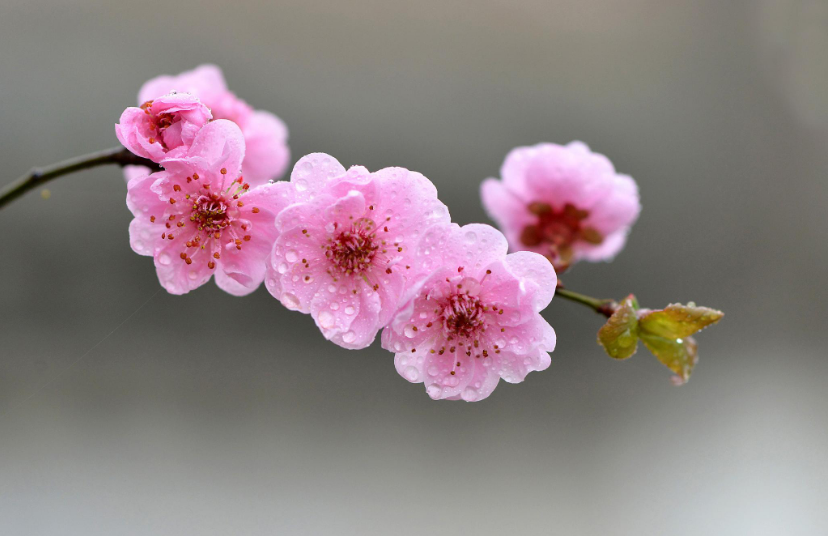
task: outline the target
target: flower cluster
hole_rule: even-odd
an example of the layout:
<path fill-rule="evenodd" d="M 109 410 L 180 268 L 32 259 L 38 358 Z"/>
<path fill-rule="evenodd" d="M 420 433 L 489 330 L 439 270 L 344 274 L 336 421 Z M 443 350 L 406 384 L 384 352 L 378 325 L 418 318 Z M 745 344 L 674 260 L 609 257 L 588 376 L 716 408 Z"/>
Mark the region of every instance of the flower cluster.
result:
<path fill-rule="evenodd" d="M 289 158 L 284 125 L 272 114 L 255 110 L 228 91 L 220 71 L 212 65 L 173 77 L 163 76 L 147 82 L 139 94 L 140 107 L 125 110 L 115 130 L 120 141 L 133 153 L 159 164 L 162 170 L 151 174 L 146 168 L 129 169 L 127 204 L 135 217 L 130 225 L 130 245 L 139 254 L 153 257 L 160 283 L 172 294 L 184 294 L 206 283 L 214 275 L 218 287 L 236 296 L 251 293 L 264 281 L 268 291 L 287 308 L 310 315 L 325 338 L 346 349 L 367 348 L 382 330 L 382 347 L 394 353 L 396 369 L 407 381 L 423 383 L 430 398 L 475 401 L 488 397 L 501 379 L 514 383 L 523 381 L 529 372 L 547 369 L 556 339 L 554 329 L 539 315 L 555 294 L 558 270 L 580 259 L 599 260 L 618 253 L 639 210 L 636 184 L 628 177 L 617 175 L 607 159 L 577 142 L 564 147 L 548 144 L 513 150 L 502 169 L 503 183 L 490 178 L 483 186 L 484 203 L 507 234 L 483 224 L 454 225 L 432 182 L 419 173 L 396 167 L 372 172 L 359 165 L 347 169 L 331 156 L 316 152 L 298 160 L 287 182 L 268 182 L 282 172 Z"/>
<path fill-rule="evenodd" d="M 174 113 L 178 120 L 186 120 L 184 110 L 170 110 L 169 96 L 184 93 L 190 97 L 177 96 L 177 100 L 197 99 L 208 108 L 208 119 L 227 119 L 237 124 L 243 133 L 246 149 L 243 172 L 246 181 L 253 186 L 278 178 L 285 172 L 290 160 L 290 152 L 287 145 L 288 131 L 284 123 L 276 116 L 268 111 L 256 110 L 229 90 L 221 71 L 216 65 L 203 65 L 191 71 L 184 72 L 176 76 L 162 75 L 146 82 L 138 93 L 139 108 L 128 108 L 121 120 L 122 125 L 118 130 L 119 140 L 132 151 L 134 146 L 132 139 L 124 135 L 140 132 L 151 134 L 146 137 L 140 135 L 140 140 L 149 143 L 148 138 L 153 137 L 158 148 L 135 153 L 157 162 L 161 161 L 144 154 L 148 152 L 155 155 L 166 151 L 166 136 L 152 135 L 152 129 L 163 128 L 173 118 L 161 114 Z M 139 166 L 129 166 L 124 170 L 127 181 L 137 176 L 146 175 L 149 169 Z M 142 110 L 147 112 L 146 125 L 133 126 Z M 125 120 L 129 126 L 123 127 Z M 185 114 L 189 117 L 197 114 Z M 194 121 L 188 121 L 188 127 Z"/>

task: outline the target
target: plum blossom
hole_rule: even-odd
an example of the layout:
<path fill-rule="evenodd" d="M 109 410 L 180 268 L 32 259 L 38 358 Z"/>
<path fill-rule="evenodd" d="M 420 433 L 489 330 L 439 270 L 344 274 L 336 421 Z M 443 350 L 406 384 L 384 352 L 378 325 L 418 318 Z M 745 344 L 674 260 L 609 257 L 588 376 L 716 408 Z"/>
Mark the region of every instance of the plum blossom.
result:
<path fill-rule="evenodd" d="M 386 168 L 372 173 L 363 167 L 355 166 L 346 171 L 338 161 L 329 155 L 318 153 L 304 156 L 295 166 L 289 183 L 276 183 L 277 188 L 290 190 L 294 203 L 281 212 L 276 219 L 279 236 L 273 248 L 265 283 L 270 293 L 290 309 L 310 314 L 325 337 L 344 348 L 357 349 L 368 346 L 397 310 L 401 296 L 409 282 L 417 278 L 415 249 L 420 237 L 429 226 L 450 221 L 448 210 L 438 199 L 435 186 L 421 174 L 401 168 Z"/>
<path fill-rule="evenodd" d="M 134 217 L 129 228 L 131 246 L 136 253 L 153 257 L 160 284 L 171 294 L 184 294 L 204 284 L 215 274 L 216 284 L 228 293 L 241 296 L 254 291 L 264 279 L 266 259 L 278 234 L 274 224 L 276 215 L 289 201 L 274 184 L 252 187 L 239 175 L 244 154 L 244 139 L 237 125 L 227 120 L 216 120 L 200 129 L 185 157 L 167 159 L 162 162 L 163 171 L 135 176 L 128 185 L 127 204 Z"/>
<path fill-rule="evenodd" d="M 548 143 L 513 149 L 507 156 L 501 170 L 502 181 L 488 179 L 482 184 L 481 191 L 484 207 L 506 235 L 513 251 L 525 250 L 539 253 L 547 257 L 559 272 L 581 259 L 592 261 L 611 260 L 623 247 L 630 228 L 639 215 L 640 205 L 637 185 L 631 177 L 617 173 L 612 164 L 604 155 L 592 152 L 586 144 L 576 141 L 564 146 Z"/>
<path fill-rule="evenodd" d="M 214 119 L 227 119 L 236 123 L 242 130 L 246 146 L 246 152 L 243 168 L 245 179 L 252 187 L 280 177 L 285 171 L 290 159 L 290 152 L 287 144 L 288 130 L 284 123 L 272 113 L 261 110 L 255 110 L 228 89 L 222 72 L 217 66 L 207 64 L 175 76 L 163 75 L 147 81 L 141 88 L 138 98 L 140 104 L 156 99 L 173 91 L 188 93 L 197 97 L 211 110 Z M 140 171 L 132 170 L 126 174 L 127 181 L 135 177 Z"/>
<path fill-rule="evenodd" d="M 211 111 L 195 97 L 186 93 L 172 93 L 145 102 L 139 107 L 129 107 L 121 114 L 120 123 L 116 125 L 116 134 L 120 142 L 133 153 L 158 163 L 165 159 L 186 156 L 199 130 L 212 119 Z M 132 166 L 141 169 L 147 169 L 140 166 Z"/>
<path fill-rule="evenodd" d="M 461 227 L 452 225 L 429 228 L 417 248 L 419 271 L 428 275 L 411 286 L 403 305 L 382 334 L 382 347 L 395 353 L 396 370 L 411 383 L 424 383 L 428 395 L 433 399 L 477 401 L 489 396 L 501 378 L 510 383 L 521 383 L 528 373 L 547 369 L 551 362 L 549 353 L 555 349 L 556 338 L 554 330 L 539 314 L 550 302 L 554 294 L 557 281 L 554 268 L 542 255 L 523 251 L 507 255 L 508 244 L 503 234 L 488 225 L 472 224 Z"/>

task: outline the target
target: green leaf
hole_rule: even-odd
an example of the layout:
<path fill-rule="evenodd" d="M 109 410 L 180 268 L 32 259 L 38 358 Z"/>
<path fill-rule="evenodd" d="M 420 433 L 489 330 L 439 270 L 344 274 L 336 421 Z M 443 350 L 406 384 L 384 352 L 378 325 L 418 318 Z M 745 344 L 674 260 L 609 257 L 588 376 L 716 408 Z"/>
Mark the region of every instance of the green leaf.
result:
<path fill-rule="evenodd" d="M 645 346 L 666 366 L 677 375 L 673 377 L 674 384 L 681 385 L 688 380 L 698 360 L 697 344 L 692 337 L 670 339 L 649 333 L 641 332 L 640 337 Z"/>
<path fill-rule="evenodd" d="M 621 302 L 615 311 L 598 333 L 598 342 L 602 345 L 609 356 L 618 359 L 625 359 L 630 357 L 636 352 L 638 343 L 638 320 L 637 316 L 638 304 L 634 296 L 630 295 Z"/>
<path fill-rule="evenodd" d="M 716 323 L 723 317 L 723 312 L 705 307 L 699 307 L 691 302 L 686 305 L 676 304 L 668 305 L 665 309 L 642 313 L 639 320 L 640 331 L 668 339 L 676 339 L 688 337 L 709 325 Z"/>

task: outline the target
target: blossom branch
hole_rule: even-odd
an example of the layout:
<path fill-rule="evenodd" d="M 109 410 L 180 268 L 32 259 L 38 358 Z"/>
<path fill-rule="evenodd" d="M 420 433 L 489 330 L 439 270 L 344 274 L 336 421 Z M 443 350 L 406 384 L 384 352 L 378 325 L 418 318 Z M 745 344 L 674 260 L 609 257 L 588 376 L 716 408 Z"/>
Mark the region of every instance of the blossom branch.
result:
<path fill-rule="evenodd" d="M 618 305 L 616 301 L 611 299 L 601 299 L 595 298 L 569 290 L 563 287 L 559 281 L 559 285 L 555 292 L 556 296 L 561 297 L 586 306 L 592 309 L 596 312 L 610 318 L 615 311 Z"/>
<path fill-rule="evenodd" d="M 122 167 L 129 165 L 136 165 L 145 166 L 155 171 L 161 170 L 159 165 L 145 158 L 139 157 L 122 147 L 118 147 L 66 160 L 62 162 L 41 168 L 34 168 L 28 173 L 7 186 L 0 191 L 0 209 L 15 199 L 53 179 L 79 171 L 104 165 L 115 164 Z"/>

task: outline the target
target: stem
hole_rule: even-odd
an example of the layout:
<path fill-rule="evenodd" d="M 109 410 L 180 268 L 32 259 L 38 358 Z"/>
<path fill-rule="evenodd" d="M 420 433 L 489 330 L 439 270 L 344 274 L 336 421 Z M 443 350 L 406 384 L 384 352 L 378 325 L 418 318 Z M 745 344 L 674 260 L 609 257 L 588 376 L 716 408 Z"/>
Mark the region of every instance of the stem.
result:
<path fill-rule="evenodd" d="M 67 160 L 62 162 L 41 168 L 34 168 L 28 173 L 7 186 L 0 191 L 0 209 L 25 193 L 55 178 L 82 170 L 110 164 L 115 164 L 123 167 L 127 165 L 139 165 L 148 167 L 154 171 L 162 169 L 157 164 L 147 159 L 138 156 L 121 147 L 118 147 Z"/>
<path fill-rule="evenodd" d="M 591 297 L 586 295 L 571 291 L 559 285 L 555 293 L 558 296 L 581 304 L 591 308 L 596 312 L 609 318 L 614 312 L 617 307 L 617 303 L 613 300 L 609 299 L 600 299 Z"/>

